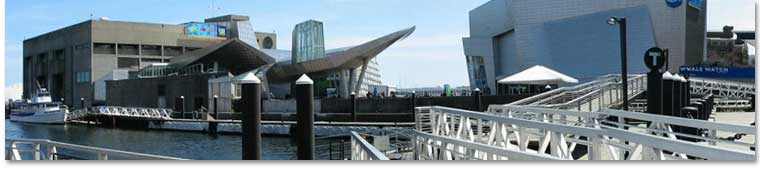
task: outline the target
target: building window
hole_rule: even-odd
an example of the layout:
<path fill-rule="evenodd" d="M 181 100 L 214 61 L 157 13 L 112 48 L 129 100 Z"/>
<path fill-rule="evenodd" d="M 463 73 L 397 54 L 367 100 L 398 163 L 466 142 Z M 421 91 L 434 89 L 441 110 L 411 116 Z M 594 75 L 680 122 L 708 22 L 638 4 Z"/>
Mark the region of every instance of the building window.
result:
<path fill-rule="evenodd" d="M 482 56 L 467 56 L 468 75 L 471 82 L 471 86 L 474 88 L 486 89 L 485 88 L 487 82 L 487 78 L 485 70 L 485 65 L 484 60 Z"/>
<path fill-rule="evenodd" d="M 77 83 L 90 82 L 90 72 L 88 71 L 85 71 L 81 72 L 77 72 L 76 75 L 76 81 Z"/>
<path fill-rule="evenodd" d="M 63 61 L 65 58 L 65 51 L 62 49 L 58 49 L 60 50 L 56 50 L 55 53 L 55 59 L 58 61 Z"/>
<path fill-rule="evenodd" d="M 174 46 L 165 46 L 164 49 L 164 56 L 177 56 L 182 55 L 183 50 L 182 47 Z"/>
<path fill-rule="evenodd" d="M 187 47 L 185 48 L 187 52 L 191 52 L 199 49 L 203 49 L 202 48 L 196 47 Z"/>
<path fill-rule="evenodd" d="M 121 55 L 139 55 L 139 50 L 138 45 L 123 44 L 119 44 L 118 47 L 118 54 Z"/>
<path fill-rule="evenodd" d="M 139 59 L 137 58 L 127 58 L 120 57 L 117 61 L 117 68 L 121 69 L 122 68 L 126 68 L 137 69 L 139 66 Z"/>
<path fill-rule="evenodd" d="M 242 92 L 241 86 L 237 84 L 232 83 L 234 84 L 232 84 L 233 92 L 232 97 L 235 98 L 241 98 Z"/>
<path fill-rule="evenodd" d="M 116 54 L 116 45 L 111 43 L 94 43 L 94 48 L 93 50 L 95 54 Z"/>
<path fill-rule="evenodd" d="M 155 45 L 142 45 L 142 54 L 140 55 L 157 56 L 161 56 L 161 46 Z"/>
<path fill-rule="evenodd" d="M 74 47 L 76 51 L 77 50 L 85 50 L 89 48 L 90 47 L 90 43 L 83 43 L 78 45 L 77 45 Z"/>

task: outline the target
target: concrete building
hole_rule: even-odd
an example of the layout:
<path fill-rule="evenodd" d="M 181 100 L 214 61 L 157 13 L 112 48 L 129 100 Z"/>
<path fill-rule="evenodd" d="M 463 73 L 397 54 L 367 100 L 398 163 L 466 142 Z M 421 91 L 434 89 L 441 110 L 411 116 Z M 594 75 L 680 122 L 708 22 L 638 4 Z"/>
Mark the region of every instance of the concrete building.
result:
<path fill-rule="evenodd" d="M 277 49 L 277 35 L 274 33 L 259 32 L 255 32 L 256 37 L 258 45 L 260 49 Z"/>
<path fill-rule="evenodd" d="M 371 60 L 388 47 L 410 35 L 416 29 L 412 27 L 386 35 L 365 43 L 348 47 L 329 50 L 325 50 L 324 56 L 317 58 L 294 62 L 292 58 L 293 52 L 285 50 L 258 48 L 237 37 L 209 45 L 201 49 L 171 58 L 167 63 L 155 63 L 141 68 L 137 71 L 130 73 L 129 79 L 112 80 L 106 81 L 107 105 L 125 106 L 175 108 L 179 105 L 176 100 L 180 97 L 184 97 L 184 110 L 194 110 L 202 106 L 213 110 L 212 105 L 213 96 L 219 96 L 219 108 L 223 111 L 231 110 L 236 100 L 240 98 L 240 87 L 235 84 L 233 79 L 251 73 L 258 77 L 262 82 L 264 97 L 277 98 L 286 98 L 291 95 L 292 82 L 305 73 L 315 80 L 315 95 L 319 97 L 324 96 L 320 92 L 332 87 L 327 79 L 337 72 L 351 72 L 341 80 L 338 87 L 344 88 L 348 92 L 362 88 L 366 93 L 368 84 L 381 83 L 379 79 L 368 78 L 374 76 L 379 77 L 379 69 L 370 67 Z M 131 91 L 127 89 L 141 89 L 138 91 Z M 194 24 L 193 26 L 205 26 L 202 24 Z M 139 96 L 139 98 L 129 98 L 133 96 Z"/>
<path fill-rule="evenodd" d="M 628 62 L 629 73 L 642 73 L 647 70 L 642 60 L 643 53 L 649 48 L 656 46 L 668 49 L 670 61 L 667 69 L 675 73 L 681 65 L 700 64 L 704 59 L 707 2 L 703 0 L 632 0 L 620 1 L 598 0 L 492 0 L 469 12 L 470 22 L 470 37 L 462 38 L 468 69 L 471 88 L 479 88 L 488 94 L 495 94 L 496 80 L 513 74 L 535 65 L 542 65 L 566 74 L 584 82 L 601 75 L 612 73 L 620 73 L 620 53 L 619 26 L 610 26 L 606 21 L 612 16 L 627 18 Z"/>
<path fill-rule="evenodd" d="M 168 63 L 170 58 L 223 41 L 225 37 L 195 36 L 186 34 L 186 24 L 174 25 L 166 24 L 114 21 L 103 18 L 94 20 L 90 20 L 24 40 L 23 44 L 23 82 L 24 86 L 23 98 L 30 98 L 35 89 L 46 86 L 51 92 L 52 98 L 57 100 L 64 99 L 64 103 L 70 106 L 77 107 L 81 106 L 79 99 L 84 98 L 86 106 L 105 103 L 105 80 L 123 79 L 127 76 L 123 73 L 113 71 L 117 69 L 126 70 L 136 70 L 154 63 Z"/>

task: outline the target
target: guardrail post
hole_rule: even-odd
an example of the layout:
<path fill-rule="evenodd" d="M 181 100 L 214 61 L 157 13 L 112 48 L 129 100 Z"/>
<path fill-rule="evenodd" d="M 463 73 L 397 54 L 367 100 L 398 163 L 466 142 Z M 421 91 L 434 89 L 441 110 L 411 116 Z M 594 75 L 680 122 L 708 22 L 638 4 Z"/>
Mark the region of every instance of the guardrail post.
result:
<path fill-rule="evenodd" d="M 296 82 L 296 91 L 297 113 L 298 120 L 296 126 L 297 155 L 297 160 L 314 160 L 314 150 L 315 146 L 314 139 L 314 124 L 313 93 L 313 81 L 304 73 Z"/>
<path fill-rule="evenodd" d="M 261 160 L 261 147 L 262 142 L 261 131 L 261 81 L 252 73 L 248 73 L 240 78 L 236 78 L 235 82 L 241 85 L 243 107 L 242 108 L 242 145 L 242 160 Z"/>
<path fill-rule="evenodd" d="M 356 94 L 355 92 L 351 92 L 350 96 L 351 100 L 350 99 L 351 105 L 351 122 L 356 122 L 357 120 L 357 106 L 356 101 L 357 99 Z"/>

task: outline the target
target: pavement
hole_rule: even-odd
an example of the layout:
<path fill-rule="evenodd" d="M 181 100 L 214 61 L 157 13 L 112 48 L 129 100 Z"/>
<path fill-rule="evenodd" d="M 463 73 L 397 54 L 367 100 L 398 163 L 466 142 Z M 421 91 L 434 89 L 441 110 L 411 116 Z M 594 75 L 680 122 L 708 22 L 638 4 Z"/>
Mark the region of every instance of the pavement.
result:
<path fill-rule="evenodd" d="M 720 122 L 727 123 L 743 125 L 749 125 L 754 122 L 756 122 L 755 117 L 755 112 L 716 112 L 710 116 L 714 118 L 716 122 Z M 749 151 L 745 146 L 739 146 L 734 144 L 726 143 L 718 143 L 718 146 L 723 147 L 727 147 L 733 149 L 744 151 Z M 742 142 L 756 145 L 756 135 L 748 135 L 742 137 L 738 142 Z M 734 136 L 736 133 L 720 131 L 717 133 L 719 137 L 727 137 Z"/>

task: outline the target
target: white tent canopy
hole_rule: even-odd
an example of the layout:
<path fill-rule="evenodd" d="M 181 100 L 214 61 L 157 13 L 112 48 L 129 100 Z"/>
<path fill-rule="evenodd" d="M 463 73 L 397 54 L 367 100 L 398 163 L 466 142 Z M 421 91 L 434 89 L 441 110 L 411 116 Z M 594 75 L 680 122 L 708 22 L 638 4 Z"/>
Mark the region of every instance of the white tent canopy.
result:
<path fill-rule="evenodd" d="M 571 77 L 558 72 L 540 65 L 537 65 L 532 67 L 510 76 L 499 80 L 498 81 L 499 84 L 529 84 L 536 85 L 549 84 L 572 83 L 578 83 L 578 80 Z"/>

